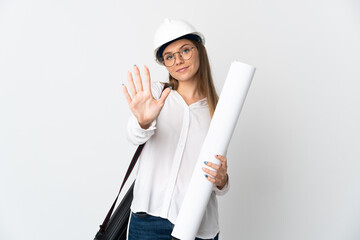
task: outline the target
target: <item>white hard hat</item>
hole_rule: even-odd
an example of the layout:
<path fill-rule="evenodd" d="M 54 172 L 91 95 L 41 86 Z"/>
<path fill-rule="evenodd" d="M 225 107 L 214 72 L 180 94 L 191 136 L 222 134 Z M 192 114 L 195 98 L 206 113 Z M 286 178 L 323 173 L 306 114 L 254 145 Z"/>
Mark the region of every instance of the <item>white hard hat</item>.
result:
<path fill-rule="evenodd" d="M 176 39 L 186 35 L 191 34 L 197 36 L 202 43 L 203 45 L 205 42 L 204 36 L 201 33 L 196 31 L 196 30 L 192 25 L 187 22 L 183 20 L 169 19 L 165 19 L 163 23 L 159 26 L 155 33 L 154 40 L 154 52 L 156 59 L 157 57 L 157 53 L 161 46 Z"/>

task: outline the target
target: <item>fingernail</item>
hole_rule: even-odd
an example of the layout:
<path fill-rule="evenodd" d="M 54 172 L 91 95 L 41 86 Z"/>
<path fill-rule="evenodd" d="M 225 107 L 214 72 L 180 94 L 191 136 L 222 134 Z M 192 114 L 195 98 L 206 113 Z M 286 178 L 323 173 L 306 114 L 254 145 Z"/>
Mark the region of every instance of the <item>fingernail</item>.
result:
<path fill-rule="evenodd" d="M 172 89 L 171 85 L 169 88 L 172 90 Z"/>
<path fill-rule="evenodd" d="M 204 164 L 208 164 L 208 162 L 206 161 L 204 161 Z"/>
<path fill-rule="evenodd" d="M 124 83 L 120 84 L 123 86 L 124 86 Z"/>
<path fill-rule="evenodd" d="M 217 157 L 220 155 L 215 155 Z"/>
<path fill-rule="evenodd" d="M 203 175 L 207 178 L 208 178 L 208 175 L 207 174 Z"/>
<path fill-rule="evenodd" d="M 134 67 L 137 67 L 136 63 L 135 65 L 134 63 Z"/>

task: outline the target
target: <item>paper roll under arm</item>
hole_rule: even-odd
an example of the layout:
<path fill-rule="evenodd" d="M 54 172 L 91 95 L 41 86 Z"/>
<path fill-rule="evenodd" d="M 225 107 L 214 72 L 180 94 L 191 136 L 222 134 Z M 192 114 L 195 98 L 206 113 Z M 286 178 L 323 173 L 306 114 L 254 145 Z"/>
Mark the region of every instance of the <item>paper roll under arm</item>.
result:
<path fill-rule="evenodd" d="M 214 157 L 214 154 L 224 155 L 226 152 L 238 119 L 241 110 L 243 105 L 255 71 L 255 67 L 239 62 L 232 62 L 225 82 L 206 137 L 203 144 L 186 194 L 181 207 L 172 233 L 172 236 L 182 240 L 194 240 L 196 236 L 204 214 L 212 191 L 213 183 L 209 182 L 204 176 L 202 169 L 204 165 L 204 161 L 220 164 L 220 161 Z"/>

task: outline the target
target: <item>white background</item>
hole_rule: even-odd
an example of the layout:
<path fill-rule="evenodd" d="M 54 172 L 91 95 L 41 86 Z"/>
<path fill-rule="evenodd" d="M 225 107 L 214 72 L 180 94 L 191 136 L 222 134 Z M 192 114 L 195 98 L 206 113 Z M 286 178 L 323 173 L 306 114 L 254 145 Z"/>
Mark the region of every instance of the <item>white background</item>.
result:
<path fill-rule="evenodd" d="M 271 240 L 360 240 L 360 3 L 355 0 L 312 0 L 296 1 L 274 0 L 212 1 L 185 1 L 57 0 L 0 0 L 0 223 L 0 239 L 13 240 L 34 240 L 93 239 L 115 196 L 127 165 L 135 149 L 125 138 L 126 123 L 130 113 L 121 90 L 121 82 L 126 83 L 126 74 L 133 64 L 150 66 L 153 81 L 164 81 L 167 75 L 166 70 L 155 63 L 152 50 L 153 32 L 165 17 L 186 19 L 204 34 L 217 88 L 220 94 L 230 63 L 235 59 L 256 66 L 257 70 L 228 152 L 230 178 L 232 186 L 230 192 L 219 199 L 222 239 Z"/>

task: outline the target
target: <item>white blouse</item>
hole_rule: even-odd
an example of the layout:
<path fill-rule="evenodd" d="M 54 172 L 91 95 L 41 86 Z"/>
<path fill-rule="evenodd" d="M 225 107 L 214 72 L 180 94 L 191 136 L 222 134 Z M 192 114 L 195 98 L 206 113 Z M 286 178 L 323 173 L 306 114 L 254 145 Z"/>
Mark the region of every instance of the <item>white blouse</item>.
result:
<path fill-rule="evenodd" d="M 146 212 L 151 215 L 164 218 L 175 224 L 181 206 L 189 184 L 203 142 L 205 138 L 210 124 L 211 118 L 206 98 L 194 103 L 189 106 L 177 91 L 172 90 L 167 99 L 157 119 L 153 121 L 150 127 L 146 130 L 141 128 L 136 118 L 131 116 L 128 123 L 128 138 L 133 144 L 138 145 L 146 142 L 138 161 L 138 168 L 134 190 L 134 196 L 131 208 L 132 212 Z M 218 210 L 216 195 L 223 195 L 229 190 L 229 184 L 226 185 L 221 191 L 214 185 L 212 193 L 199 229 L 197 235 L 198 238 L 214 238 L 219 231 Z M 152 93 L 155 99 L 159 99 L 164 85 L 161 83 L 152 83 Z"/>

